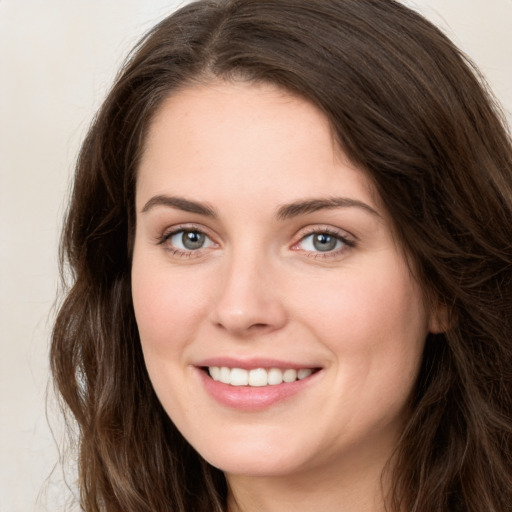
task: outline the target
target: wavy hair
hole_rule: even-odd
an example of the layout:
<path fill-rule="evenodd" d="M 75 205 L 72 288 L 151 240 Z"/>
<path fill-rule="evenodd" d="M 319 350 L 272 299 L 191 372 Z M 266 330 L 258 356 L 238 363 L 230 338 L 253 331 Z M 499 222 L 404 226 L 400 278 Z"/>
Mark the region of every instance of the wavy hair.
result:
<path fill-rule="evenodd" d="M 370 176 L 393 220 L 395 231 L 429 300 L 444 306 L 449 316 L 446 333 L 428 336 L 408 420 L 389 467 L 393 478 L 388 510 L 416 512 L 503 512 L 512 510 L 512 149 L 506 125 L 477 71 L 445 35 L 418 14 L 393 0 L 204 0 L 188 4 L 153 28 L 134 49 L 90 128 L 79 155 L 72 196 L 61 241 L 62 266 L 71 270 L 71 279 L 52 334 L 51 365 L 55 383 L 76 424 L 81 507 L 88 512 L 225 512 L 227 488 L 223 473 L 207 464 L 183 438 L 158 402 L 146 372 L 131 300 L 130 269 L 135 220 L 134 196 L 137 168 L 149 123 L 165 97 L 194 82 L 220 78 L 272 83 L 308 99 L 327 116 L 339 143 L 350 159 Z"/>

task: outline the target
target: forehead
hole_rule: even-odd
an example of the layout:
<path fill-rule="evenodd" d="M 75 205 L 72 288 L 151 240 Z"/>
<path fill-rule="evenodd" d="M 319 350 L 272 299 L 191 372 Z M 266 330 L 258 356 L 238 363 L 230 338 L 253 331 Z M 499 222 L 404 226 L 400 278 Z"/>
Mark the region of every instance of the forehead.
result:
<path fill-rule="evenodd" d="M 301 135 L 308 138 L 328 136 L 332 157 L 345 158 L 334 138 L 334 134 L 327 118 L 314 104 L 300 96 L 272 84 L 243 81 L 228 82 L 216 80 L 208 83 L 196 83 L 171 93 L 158 109 L 150 124 L 145 144 L 145 152 L 154 150 L 164 137 L 169 142 L 172 136 L 181 139 L 196 137 L 206 130 L 211 131 L 207 139 L 203 140 L 203 147 L 211 140 L 211 145 L 224 146 L 223 142 L 232 146 L 244 139 L 252 139 L 255 147 L 258 141 L 253 138 L 262 123 L 266 123 L 266 132 L 271 138 L 299 126 L 303 129 L 294 133 L 295 137 Z M 234 138 L 226 140 L 223 135 L 230 131 Z M 262 142 L 262 133 L 258 139 Z"/>
<path fill-rule="evenodd" d="M 324 195 L 336 195 L 344 190 L 334 190 L 340 187 L 349 192 L 368 195 L 375 201 L 375 190 L 365 173 L 352 164 L 337 144 L 329 120 L 317 107 L 310 102 L 275 86 L 266 84 L 214 82 L 206 85 L 194 85 L 171 94 L 159 108 L 149 128 L 139 169 L 137 195 L 170 192 L 159 188 L 182 188 L 181 193 L 200 195 L 225 186 L 232 190 L 236 184 L 238 197 L 285 189 L 292 195 L 307 195 L 309 187 Z"/>

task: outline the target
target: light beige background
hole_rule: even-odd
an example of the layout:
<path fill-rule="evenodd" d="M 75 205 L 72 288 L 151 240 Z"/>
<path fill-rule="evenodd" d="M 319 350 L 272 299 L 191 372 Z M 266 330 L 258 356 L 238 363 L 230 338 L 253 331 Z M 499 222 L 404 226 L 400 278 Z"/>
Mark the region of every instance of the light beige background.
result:
<path fill-rule="evenodd" d="M 58 281 L 57 252 L 59 229 L 69 187 L 69 179 L 80 142 L 121 61 L 136 40 L 153 24 L 184 1 L 176 0 L 74 0 L 0 0 L 0 512 L 61 511 L 68 492 L 63 485 L 59 467 L 49 476 L 59 457 L 45 415 L 45 397 L 48 380 L 47 350 Z M 480 66 L 512 120 L 512 0 L 416 0 L 406 2 L 415 6 L 442 27 Z M 48 414 L 59 438 L 59 417 L 50 399 Z"/>

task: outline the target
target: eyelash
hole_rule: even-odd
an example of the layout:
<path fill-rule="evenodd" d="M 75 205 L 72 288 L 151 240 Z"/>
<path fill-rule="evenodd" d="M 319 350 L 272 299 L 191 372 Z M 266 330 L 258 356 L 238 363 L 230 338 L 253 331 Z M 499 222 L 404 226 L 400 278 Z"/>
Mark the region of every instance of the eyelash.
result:
<path fill-rule="evenodd" d="M 321 251 L 302 251 L 307 257 L 315 259 L 326 259 L 338 257 L 350 249 L 356 246 L 356 242 L 341 232 L 330 227 L 319 227 L 307 230 L 300 234 L 299 240 L 293 244 L 292 249 L 299 251 L 298 245 L 303 242 L 309 237 L 317 235 L 326 235 L 333 238 L 343 244 L 340 248 L 333 250 L 323 252 Z"/>
<path fill-rule="evenodd" d="M 182 225 L 176 226 L 170 231 L 164 232 L 157 240 L 157 245 L 164 245 L 174 236 L 180 233 L 190 232 L 202 234 L 210 240 L 212 239 L 200 226 L 190 225 Z M 171 255 L 184 258 L 189 258 L 201 256 L 204 248 L 200 248 L 196 250 L 185 250 L 174 247 L 169 244 L 165 248 Z"/>
<path fill-rule="evenodd" d="M 356 241 L 334 229 L 326 227 L 317 228 L 306 230 L 300 234 L 299 240 L 292 245 L 291 249 L 303 252 L 307 257 L 317 259 L 327 259 L 339 256 L 348 250 L 356 246 Z M 343 244 L 343 247 L 330 251 L 304 251 L 297 247 L 309 237 L 322 234 L 332 237 Z M 174 236 L 180 233 L 188 232 L 197 233 L 205 236 L 216 245 L 206 231 L 201 227 L 193 225 L 180 225 L 175 227 L 170 231 L 164 232 L 157 240 L 157 245 L 164 245 Z M 202 255 L 205 248 L 202 247 L 195 250 L 191 249 L 185 250 L 168 245 L 166 249 L 171 255 L 184 258 L 198 257 Z"/>

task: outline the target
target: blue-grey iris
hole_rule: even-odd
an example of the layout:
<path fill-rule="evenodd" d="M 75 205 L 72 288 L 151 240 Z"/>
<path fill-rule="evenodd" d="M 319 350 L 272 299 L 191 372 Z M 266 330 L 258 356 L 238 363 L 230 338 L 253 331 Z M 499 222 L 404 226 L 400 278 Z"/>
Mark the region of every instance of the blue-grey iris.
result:
<path fill-rule="evenodd" d="M 182 237 L 182 241 L 183 245 L 186 249 L 191 250 L 200 249 L 204 245 L 205 241 L 205 234 L 195 231 L 184 231 Z"/>
<path fill-rule="evenodd" d="M 335 249 L 338 241 L 338 239 L 333 236 L 329 235 L 325 233 L 319 233 L 314 235 L 313 240 L 313 245 L 315 249 L 322 252 L 326 252 Z"/>

